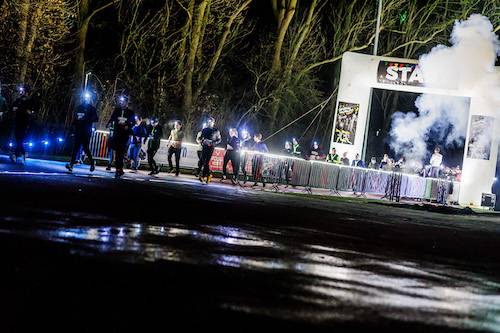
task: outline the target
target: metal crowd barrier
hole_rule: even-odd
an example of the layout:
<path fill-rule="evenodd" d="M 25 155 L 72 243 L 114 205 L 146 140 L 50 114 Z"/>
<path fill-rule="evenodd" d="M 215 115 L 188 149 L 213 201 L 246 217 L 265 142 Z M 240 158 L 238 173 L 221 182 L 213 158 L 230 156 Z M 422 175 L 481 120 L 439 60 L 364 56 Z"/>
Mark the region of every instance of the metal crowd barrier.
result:
<path fill-rule="evenodd" d="M 101 131 L 94 131 L 90 143 L 90 149 L 92 156 L 96 159 L 102 159 L 100 160 L 108 159 L 108 152 L 109 132 Z"/>
<path fill-rule="evenodd" d="M 314 189 L 325 189 L 337 194 L 344 192 L 351 192 L 360 196 L 367 194 L 378 196 L 391 200 L 398 201 L 403 198 L 407 199 L 435 201 L 442 203 L 451 202 L 457 202 L 460 189 L 460 183 L 442 179 L 430 178 L 424 178 L 416 175 L 399 172 L 354 167 L 335 164 L 319 161 L 310 161 L 299 158 L 251 151 L 241 151 L 240 174 L 241 179 L 270 184 L 277 190 L 282 186 L 303 187 L 310 193 Z M 95 131 L 91 140 L 91 150 L 96 159 L 108 159 L 108 145 L 109 133 L 104 131 Z M 197 153 L 198 145 L 189 143 L 183 143 L 181 158 L 181 167 L 193 169 L 197 168 L 198 160 Z M 211 164 L 212 171 L 222 172 L 223 148 L 216 148 Z M 162 140 L 160 148 L 155 158 L 159 164 L 167 164 L 167 140 Z"/>

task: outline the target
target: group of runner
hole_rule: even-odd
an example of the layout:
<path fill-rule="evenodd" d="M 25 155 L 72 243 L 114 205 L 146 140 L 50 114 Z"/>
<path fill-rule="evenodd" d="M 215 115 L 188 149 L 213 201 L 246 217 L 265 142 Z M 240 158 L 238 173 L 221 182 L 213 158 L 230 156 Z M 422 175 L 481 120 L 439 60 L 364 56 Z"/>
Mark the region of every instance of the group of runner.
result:
<path fill-rule="evenodd" d="M 160 148 L 163 135 L 163 125 L 155 118 L 141 119 L 129 106 L 128 96 L 124 95 L 119 95 L 116 101 L 116 105 L 106 126 L 110 132 L 108 143 L 109 161 L 106 169 L 110 171 L 114 165 L 116 179 L 124 175 L 124 168 L 128 159 L 132 171 L 138 170 L 141 159 L 147 158 L 150 171 L 149 175 L 157 175 L 161 170 L 155 160 L 155 156 Z M 75 109 L 72 122 L 72 134 L 73 140 L 70 160 L 66 165 L 67 171 L 72 172 L 75 165 L 81 161 L 82 152 L 87 157 L 91 173 L 95 170 L 95 162 L 90 149 L 90 143 L 94 129 L 94 124 L 99 121 L 97 109 L 92 103 L 93 95 L 85 91 L 81 97 L 81 102 Z M 228 179 L 234 184 L 238 184 L 242 173 L 244 183 L 249 179 L 246 168 L 247 163 L 246 156 L 241 154 L 241 150 L 250 150 L 262 153 L 270 152 L 262 139 L 262 134 L 258 133 L 252 136 L 246 131 L 239 132 L 237 128 L 230 128 L 228 135 L 224 154 L 222 180 Z M 11 161 L 24 164 L 26 154 L 24 144 L 27 138 L 31 121 L 37 108 L 28 87 L 20 86 L 18 90 L 18 98 L 13 102 L 15 148 L 11 153 Z M 199 146 L 198 153 L 198 167 L 195 173 L 199 180 L 206 184 L 210 182 L 212 178 L 210 163 L 214 150 L 222 141 L 222 135 L 215 125 L 214 117 L 209 117 L 204 123 L 202 130 L 197 133 L 196 140 Z M 178 176 L 180 172 L 180 162 L 184 133 L 181 121 L 176 121 L 173 125 L 168 138 L 168 155 L 169 171 Z M 262 167 L 262 158 L 258 156 L 253 156 L 251 172 L 254 180 Z M 228 166 L 230 162 L 232 167 L 232 175 L 228 174 Z M 173 156 L 175 160 L 175 167 L 172 160 Z"/>

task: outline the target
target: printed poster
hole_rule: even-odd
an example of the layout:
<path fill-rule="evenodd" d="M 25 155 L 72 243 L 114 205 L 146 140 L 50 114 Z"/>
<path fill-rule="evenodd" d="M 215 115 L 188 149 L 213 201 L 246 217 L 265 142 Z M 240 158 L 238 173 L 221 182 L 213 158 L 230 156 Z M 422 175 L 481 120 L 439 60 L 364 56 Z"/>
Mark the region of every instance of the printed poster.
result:
<path fill-rule="evenodd" d="M 493 132 L 494 130 L 495 118 L 487 116 L 473 115 L 471 117 L 471 124 L 469 134 L 469 140 L 467 150 L 467 157 L 472 159 L 476 159 L 489 160 L 490 158 L 492 142 Z"/>
<path fill-rule="evenodd" d="M 335 126 L 334 141 L 335 143 L 339 143 L 353 145 L 355 138 L 360 104 L 344 102 L 339 102 L 337 110 L 337 114 Z"/>

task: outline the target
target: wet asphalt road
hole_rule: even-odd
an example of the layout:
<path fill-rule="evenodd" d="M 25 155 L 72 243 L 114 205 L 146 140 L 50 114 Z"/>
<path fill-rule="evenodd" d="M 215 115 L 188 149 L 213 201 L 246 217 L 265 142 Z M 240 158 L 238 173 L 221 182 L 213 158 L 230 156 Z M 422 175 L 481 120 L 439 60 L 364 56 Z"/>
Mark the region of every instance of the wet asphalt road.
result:
<path fill-rule="evenodd" d="M 28 327 L 69 332 L 142 332 L 199 330 L 204 331 L 253 332 L 260 330 L 319 332 L 370 332 L 378 328 L 388 332 L 500 332 L 500 218 L 496 215 L 464 215 L 442 214 L 350 199 L 322 200 L 233 187 L 216 183 L 205 186 L 188 177 L 129 175 L 117 182 L 101 168 L 91 178 L 86 169 L 78 168 L 73 175 L 66 174 L 61 163 L 29 160 L 26 166 L 14 166 L 0 156 L 0 189 L 2 194 L 0 216 L 1 310 L 0 332 L 28 331 Z"/>

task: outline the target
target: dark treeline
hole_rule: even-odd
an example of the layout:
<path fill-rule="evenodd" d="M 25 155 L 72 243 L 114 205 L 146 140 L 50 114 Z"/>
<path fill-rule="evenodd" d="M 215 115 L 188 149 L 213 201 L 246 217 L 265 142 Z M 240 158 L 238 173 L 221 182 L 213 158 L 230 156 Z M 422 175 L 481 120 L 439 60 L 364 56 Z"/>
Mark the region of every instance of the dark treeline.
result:
<path fill-rule="evenodd" d="M 217 119 L 221 129 L 238 124 L 261 130 L 267 136 L 335 93 L 339 76 L 341 55 L 347 51 L 372 53 L 376 22 L 377 0 L 334 1 L 318 0 L 0 0 L 0 76 L 4 94 L 10 100 L 17 84 L 23 82 L 32 86 L 41 103 L 38 119 L 41 123 L 68 125 L 71 120 L 71 110 L 81 93 L 86 72 L 90 72 L 89 85 L 97 94 L 102 126 L 108 119 L 117 93 L 124 92 L 130 95 L 133 108 L 143 116 L 158 116 L 165 122 L 172 119 L 182 119 L 190 132 L 197 129 L 202 115 L 209 113 Z M 480 13 L 490 18 L 497 31 L 500 23 L 499 0 L 474 1 L 464 0 L 385 0 L 382 15 L 379 54 L 413 59 L 440 43 L 446 43 L 455 19 L 466 19 L 471 13 Z M 320 114 L 312 113 L 275 138 L 277 143 L 288 135 L 321 141 L 327 147 L 333 120 L 333 102 Z"/>

